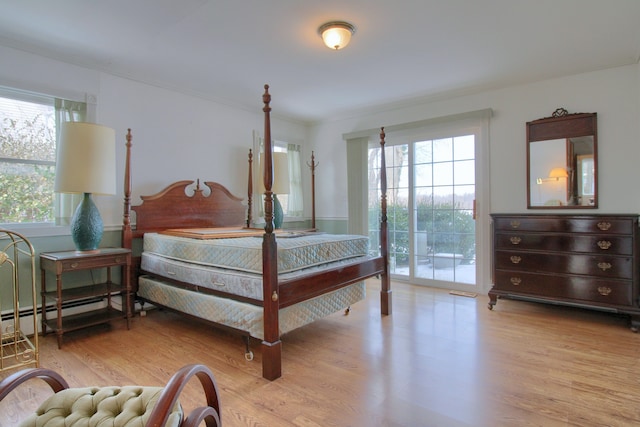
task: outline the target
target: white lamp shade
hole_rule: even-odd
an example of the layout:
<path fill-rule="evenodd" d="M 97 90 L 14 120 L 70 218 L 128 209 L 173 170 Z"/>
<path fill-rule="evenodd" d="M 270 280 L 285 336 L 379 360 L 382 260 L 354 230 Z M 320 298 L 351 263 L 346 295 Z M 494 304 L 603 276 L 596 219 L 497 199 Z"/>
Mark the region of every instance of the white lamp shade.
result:
<path fill-rule="evenodd" d="M 288 158 L 287 153 L 279 152 L 273 152 L 273 174 L 272 193 L 277 194 L 288 194 L 290 191 L 290 184 L 288 162 Z M 265 192 L 264 181 L 263 183 L 264 168 L 263 164 L 264 154 L 260 159 L 260 172 L 258 177 L 259 181 L 259 186 L 261 194 Z"/>
<path fill-rule="evenodd" d="M 566 178 L 568 177 L 568 173 L 566 169 L 561 167 L 556 167 L 551 170 L 549 174 L 549 178 L 557 178 L 555 179 L 562 178 Z"/>
<path fill-rule="evenodd" d="M 116 180 L 115 131 L 110 128 L 90 123 L 74 122 L 64 122 L 61 126 L 60 146 L 58 148 L 54 191 L 62 193 L 86 193 L 108 195 L 116 195 Z"/>

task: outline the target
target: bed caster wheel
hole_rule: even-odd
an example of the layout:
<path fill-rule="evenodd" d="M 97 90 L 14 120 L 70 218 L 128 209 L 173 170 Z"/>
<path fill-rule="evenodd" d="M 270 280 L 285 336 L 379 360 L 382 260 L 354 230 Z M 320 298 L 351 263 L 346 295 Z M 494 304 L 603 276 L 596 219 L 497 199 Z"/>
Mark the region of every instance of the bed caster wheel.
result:
<path fill-rule="evenodd" d="M 494 304 L 488 303 L 487 307 L 488 307 L 489 310 L 493 310 L 493 308 Z"/>
<path fill-rule="evenodd" d="M 344 312 L 344 315 L 349 315 L 350 311 L 350 307 L 347 307 Z"/>
<path fill-rule="evenodd" d="M 245 352 L 244 356 L 246 361 L 251 361 L 254 359 L 254 355 L 252 351 L 250 349 L 250 340 L 249 336 L 243 336 L 242 338 L 245 344 Z"/>

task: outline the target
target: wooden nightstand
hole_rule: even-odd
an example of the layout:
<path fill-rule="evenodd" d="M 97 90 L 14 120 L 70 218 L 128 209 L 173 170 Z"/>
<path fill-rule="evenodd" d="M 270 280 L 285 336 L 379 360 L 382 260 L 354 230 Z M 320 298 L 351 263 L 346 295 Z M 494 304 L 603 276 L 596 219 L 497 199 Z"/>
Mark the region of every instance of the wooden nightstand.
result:
<path fill-rule="evenodd" d="M 42 312 L 42 332 L 45 336 L 48 328 L 56 332 L 59 349 L 62 345 L 62 337 L 65 332 L 109 322 L 113 319 L 124 316 L 127 322 L 127 328 L 130 329 L 131 309 L 131 290 L 129 281 L 131 262 L 131 250 L 122 248 L 106 248 L 88 252 L 71 251 L 40 253 Z M 63 273 L 75 271 L 93 269 L 107 268 L 107 280 L 103 283 L 64 289 L 62 279 Z M 107 297 L 107 307 L 83 313 L 66 316 L 62 317 L 62 304 L 69 301 L 87 299 L 93 297 Z M 112 282 L 111 277 L 111 267 L 120 267 L 124 269 L 122 277 L 123 283 L 119 285 Z M 47 299 L 56 302 L 57 314 L 56 319 L 47 319 L 46 308 Z M 56 289 L 47 291 L 46 271 L 56 274 Z M 124 314 L 112 306 L 112 295 L 117 293 L 122 296 L 122 306 Z"/>

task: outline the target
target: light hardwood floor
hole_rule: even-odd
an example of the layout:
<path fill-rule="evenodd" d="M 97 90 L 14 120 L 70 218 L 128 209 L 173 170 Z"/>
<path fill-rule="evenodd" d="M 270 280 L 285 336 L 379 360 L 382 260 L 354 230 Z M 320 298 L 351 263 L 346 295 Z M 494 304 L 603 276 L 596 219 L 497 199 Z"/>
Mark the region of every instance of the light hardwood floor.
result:
<path fill-rule="evenodd" d="M 41 365 L 59 371 L 73 386 L 96 385 L 163 385 L 178 368 L 189 363 L 204 363 L 214 371 L 221 395 L 223 425 L 230 426 L 411 426 L 640 426 L 640 335 L 630 332 L 625 317 L 577 309 L 500 299 L 492 312 L 487 309 L 488 298 L 482 294 L 475 298 L 451 295 L 445 291 L 393 282 L 393 315 L 379 316 L 379 281 L 369 280 L 367 300 L 354 305 L 350 315 L 336 314 L 283 336 L 283 377 L 270 383 L 262 378 L 259 345 L 253 342 L 255 361 L 245 361 L 242 338 L 168 312 L 155 310 L 134 319 L 130 330 L 121 322 L 65 335 L 62 349 L 57 349 L 55 336 L 41 338 Z M 0 427 L 10 426 L 43 395 L 49 394 L 44 385 L 34 382 L 0 404 Z M 187 409 L 203 402 L 195 382 L 187 388 L 181 400 Z"/>

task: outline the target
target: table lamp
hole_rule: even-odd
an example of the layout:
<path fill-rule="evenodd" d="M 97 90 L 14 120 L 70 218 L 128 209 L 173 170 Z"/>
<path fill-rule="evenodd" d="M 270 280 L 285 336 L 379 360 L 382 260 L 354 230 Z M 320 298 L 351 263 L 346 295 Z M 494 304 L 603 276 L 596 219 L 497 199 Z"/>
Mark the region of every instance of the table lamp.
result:
<path fill-rule="evenodd" d="M 281 152 L 273 152 L 273 181 L 271 190 L 273 194 L 273 214 L 274 228 L 278 229 L 282 228 L 284 215 L 282 206 L 276 195 L 279 194 L 288 194 L 290 191 L 290 186 L 288 160 L 287 153 Z M 259 187 L 263 195 L 265 191 L 264 184 L 262 181 L 263 171 L 263 155 L 260 160 L 260 178 Z"/>
<path fill-rule="evenodd" d="M 90 123 L 74 122 L 64 122 L 61 126 L 61 133 L 57 156 L 56 171 L 54 191 L 61 193 L 82 193 L 83 197 L 74 214 L 70 225 L 72 237 L 77 251 L 96 251 L 102 238 L 103 230 L 103 221 L 96 206 L 91 198 L 91 194 L 108 195 L 116 195 L 115 131 L 110 128 Z"/>

